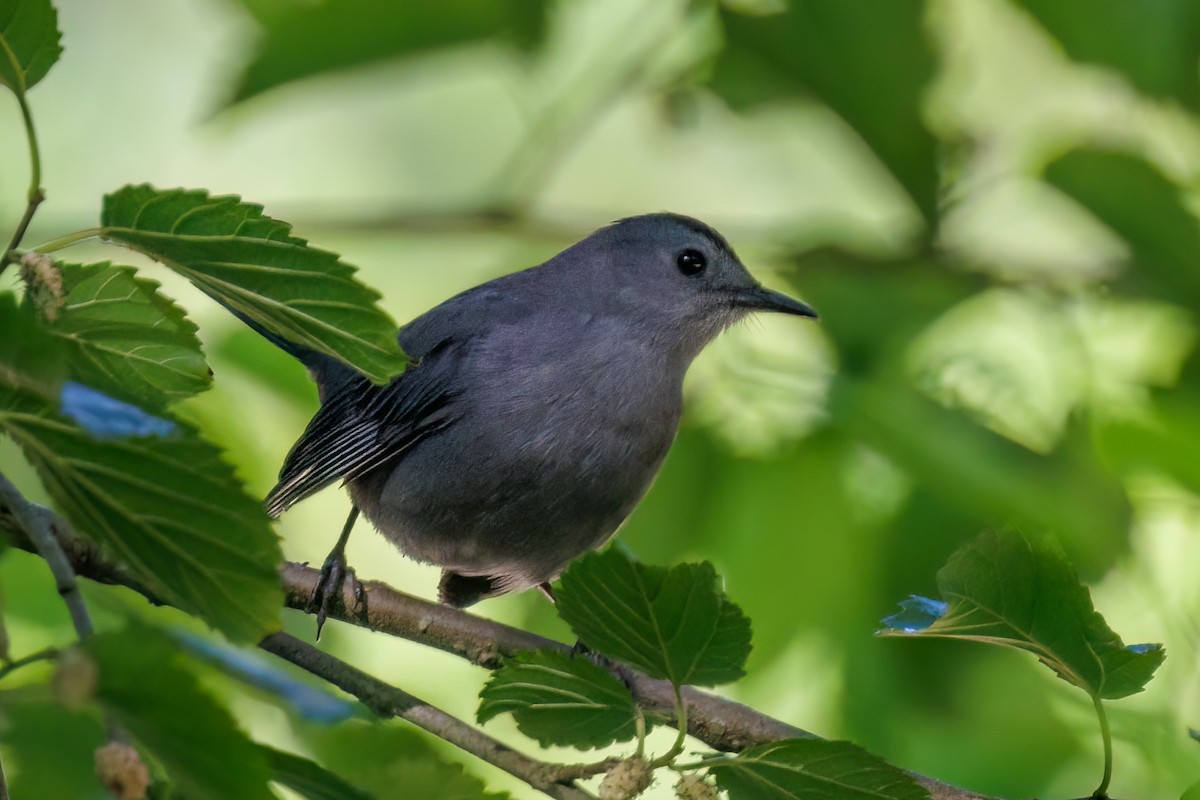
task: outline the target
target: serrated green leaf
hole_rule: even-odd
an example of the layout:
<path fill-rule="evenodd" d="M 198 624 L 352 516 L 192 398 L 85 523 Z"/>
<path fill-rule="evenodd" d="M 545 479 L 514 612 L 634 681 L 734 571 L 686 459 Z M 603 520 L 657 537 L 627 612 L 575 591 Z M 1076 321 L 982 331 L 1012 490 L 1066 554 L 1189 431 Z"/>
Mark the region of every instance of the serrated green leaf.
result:
<path fill-rule="evenodd" d="M 175 303 L 157 291 L 158 283 L 138 277 L 132 267 L 116 266 L 106 262 L 88 265 L 61 265 L 64 303 L 56 318 L 46 324 L 50 332 L 66 343 L 73 377 L 85 385 L 143 408 L 158 409 L 170 401 L 192 395 L 207 388 L 212 379 L 193 325 Z"/>
<path fill-rule="evenodd" d="M 732 757 L 709 763 L 708 768 L 720 787 L 728 792 L 730 800 L 928 800 L 930 794 L 906 773 L 849 742 L 812 739 L 794 739 L 752 747 Z"/>
<path fill-rule="evenodd" d="M 97 699 L 162 765 L 179 794 L 195 800 L 274 800 L 268 784 L 271 774 L 261 751 L 238 727 L 229 712 L 202 689 L 195 676 L 182 667 L 175 646 L 160 633 L 143 625 L 116 632 L 98 634 L 84 645 L 99 667 Z"/>
<path fill-rule="evenodd" d="M 371 795 L 353 786 L 335 774 L 308 759 L 259 744 L 258 749 L 270 769 L 273 781 L 285 786 L 308 800 L 371 800 Z"/>
<path fill-rule="evenodd" d="M 402 371 L 405 361 L 396 339 L 397 326 L 376 304 L 379 294 L 354 279 L 354 270 L 336 255 L 313 247 L 291 234 L 291 226 L 263 215 L 261 206 L 245 203 L 235 196 L 210 197 L 205 191 L 159 191 L 147 185 L 127 186 L 104 198 L 100 236 L 154 258 L 191 280 L 198 288 L 272 333 L 300 346 L 331 356 L 382 384 Z"/>
<path fill-rule="evenodd" d="M 18 305 L 15 295 L 4 291 L 0 296 L 0 390 L 7 389 L 30 394 L 48 401 L 56 400 L 67 374 L 66 355 L 63 346 L 40 325 L 32 308 Z"/>
<path fill-rule="evenodd" d="M 882 630 L 879 634 L 967 639 L 1030 651 L 1062 678 L 1097 698 L 1115 699 L 1140 692 L 1166 656 L 1161 645 L 1125 645 L 1094 608 L 1087 588 L 1081 583 L 1062 549 L 1048 539 L 1032 540 L 1014 532 L 985 532 L 956 551 L 937 575 L 938 588 L 946 602 L 945 612 L 926 626 L 912 625 Z"/>
<path fill-rule="evenodd" d="M 246 495 L 217 449 L 179 422 L 173 435 L 97 440 L 56 413 L 54 406 L 27 393 L 0 389 L 0 429 L 21 447 L 57 506 L 79 530 L 99 542 L 139 580 L 165 601 L 199 616 L 234 640 L 253 641 L 278 628 L 282 594 L 275 568 L 281 561 L 279 545 L 260 503 Z"/>
<path fill-rule="evenodd" d="M 61 55 L 60 33 L 57 26 L 57 14 L 50 0 L 8 0 L 0 5 L 0 84 L 5 85 L 21 96 L 42 79 Z"/>
<path fill-rule="evenodd" d="M 1047 181 L 1067 194 L 1128 242 L 1133 254 L 1134 270 L 1125 280 L 1172 302 L 1189 301 L 1193 304 L 1200 303 L 1200 222 L 1185 204 L 1180 188 L 1147 162 L 1132 155 L 1095 149 L 1072 151 L 1050 165 L 1045 172 Z"/>
<path fill-rule="evenodd" d="M 935 72 L 936 62 L 925 29 L 923 0 L 891 0 L 882 4 L 868 0 L 794 0 L 783 14 L 749 17 L 723 8 L 721 16 L 725 29 L 726 46 L 718 57 L 712 87 L 735 105 L 743 106 L 813 93 L 851 125 L 908 192 L 929 223 L 936 222 L 939 184 L 936 153 L 937 143 L 922 121 L 922 97 Z"/>
<path fill-rule="evenodd" d="M 1058 40 L 1073 59 L 1109 66 L 1121 72 L 1140 90 L 1159 97 L 1173 97 L 1194 108 L 1200 106 L 1200 71 L 1196 68 L 1200 57 L 1200 6 L 1191 0 L 1141 0 L 1134 4 L 1125 0 L 1090 0 L 1082 6 L 1077 0 L 1018 0 L 1019 5 L 1031 14 Z"/>
<path fill-rule="evenodd" d="M 322 4 L 293 5 L 288 11 L 276 6 L 256 14 L 264 29 L 256 51 L 238 80 L 231 103 L 240 101 L 281 85 L 318 74 L 337 72 L 390 59 L 399 59 L 438 48 L 502 36 L 525 44 L 541 38 L 546 3 L 541 0 L 444 0 L 435 4 L 393 2 L 389 0 L 331 0 Z"/>
<path fill-rule="evenodd" d="M 563 575 L 554 595 L 559 613 L 587 646 L 637 667 L 653 677 L 683 684 L 714 685 L 741 678 L 750 648 L 750 622 L 720 589 L 711 563 L 683 564 L 669 568 L 645 566 L 630 559 L 614 547 L 602 552 L 589 554 L 573 563 Z"/>
<path fill-rule="evenodd" d="M 628 689 L 607 670 L 586 658 L 552 650 L 521 652 L 496 669 L 481 692 L 477 719 L 481 724 L 502 713 L 511 712 L 521 732 L 545 746 L 561 745 L 582 748 L 602 747 L 617 741 L 627 741 L 636 735 L 636 705 Z"/>

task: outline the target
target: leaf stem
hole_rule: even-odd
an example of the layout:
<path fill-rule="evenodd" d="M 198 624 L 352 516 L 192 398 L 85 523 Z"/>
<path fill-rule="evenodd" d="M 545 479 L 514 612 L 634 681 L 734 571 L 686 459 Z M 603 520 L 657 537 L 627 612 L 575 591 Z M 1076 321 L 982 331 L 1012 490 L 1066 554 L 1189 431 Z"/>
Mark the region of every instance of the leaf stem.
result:
<path fill-rule="evenodd" d="M 52 647 L 48 647 L 16 660 L 10 661 L 0 666 L 0 679 L 2 679 L 23 666 L 45 660 L 51 660 L 57 657 L 60 652 L 58 648 Z"/>
<path fill-rule="evenodd" d="M 50 240 L 31 249 L 37 252 L 42 253 L 51 253 L 87 239 L 98 237 L 102 231 L 98 228 L 91 228 L 78 231 Z"/>
<path fill-rule="evenodd" d="M 640 705 L 635 705 L 635 722 L 637 741 L 636 758 L 644 758 L 646 729 L 644 713 Z"/>
<path fill-rule="evenodd" d="M 683 751 L 688 729 L 687 722 L 687 706 L 683 699 L 681 687 L 673 684 L 676 716 L 676 724 L 678 731 L 676 739 L 672 746 L 668 751 L 651 762 L 652 768 L 657 768 L 670 765 Z"/>
<path fill-rule="evenodd" d="M 0 275 L 8 265 L 16 260 L 14 252 L 21 242 L 38 207 L 44 199 L 45 195 L 41 187 L 41 169 L 39 148 L 32 116 L 24 92 L 17 92 L 16 96 L 21 110 L 28 143 L 31 167 L 31 177 L 28 191 L 26 208 L 8 245 L 0 255 Z"/>
<path fill-rule="evenodd" d="M 1110 728 L 1106 712 L 1101 699 L 1098 695 L 1092 695 L 1093 702 L 1099 720 L 1104 752 L 1104 769 L 1101 783 L 1093 793 L 1094 798 L 1106 798 L 1112 774 L 1112 745 Z"/>

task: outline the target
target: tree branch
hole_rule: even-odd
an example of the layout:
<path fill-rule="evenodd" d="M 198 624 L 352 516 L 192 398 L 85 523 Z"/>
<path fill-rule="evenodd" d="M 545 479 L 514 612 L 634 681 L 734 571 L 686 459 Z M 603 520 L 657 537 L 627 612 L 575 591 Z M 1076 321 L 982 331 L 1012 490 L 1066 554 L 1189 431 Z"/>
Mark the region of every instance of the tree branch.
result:
<path fill-rule="evenodd" d="M 380 582 L 362 581 L 364 602 L 359 605 L 351 585 L 344 586 L 342 597 L 333 603 L 329 617 L 447 651 L 486 668 L 496 668 L 503 658 L 524 650 L 543 648 L 569 650 L 567 645 L 538 635 L 401 593 Z M 263 641 L 262 646 L 296 664 L 352 693 L 374 710 L 388 709 L 388 715 L 403 716 L 397 709 L 422 708 L 406 718 L 440 736 L 432 727 L 450 720 L 483 738 L 478 740 L 450 741 L 485 759 L 484 752 L 509 753 L 517 769 L 524 769 L 520 758 L 539 766 L 538 778 L 561 782 L 588 774 L 577 767 L 548 765 L 518 754 L 470 726 L 290 636 L 274 634 Z M 719 751 L 739 751 L 752 745 L 792 738 L 811 738 L 815 735 L 740 704 L 686 686 L 683 695 L 688 707 L 688 733 Z M 54 522 L 48 526 L 56 534 L 76 573 L 104 583 L 127 586 L 159 605 L 161 602 L 104 556 L 95 544 L 74 535 L 66 522 L 47 509 L 29 504 L 42 516 Z M 320 573 L 303 565 L 287 563 L 280 570 L 287 606 L 305 610 Z M 632 690 L 640 706 L 649 711 L 671 714 L 674 708 L 671 685 L 630 670 Z M 914 773 L 913 777 L 930 791 L 932 800 L 993 800 L 986 796 L 953 787 Z M 0 514 L 0 526 L 14 532 L 14 546 L 35 553 L 39 552 L 17 526 Z M 570 797 L 588 797 L 585 792 Z"/>

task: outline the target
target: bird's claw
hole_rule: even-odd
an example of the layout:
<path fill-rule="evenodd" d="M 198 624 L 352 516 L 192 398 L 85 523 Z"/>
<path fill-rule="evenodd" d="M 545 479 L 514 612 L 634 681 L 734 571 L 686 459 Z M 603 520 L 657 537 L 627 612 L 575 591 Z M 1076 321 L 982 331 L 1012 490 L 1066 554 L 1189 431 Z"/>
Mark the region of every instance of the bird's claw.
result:
<path fill-rule="evenodd" d="M 633 688 L 633 672 L 631 668 L 604 655 L 591 649 L 581 640 L 577 640 L 568 653 L 573 657 L 583 657 L 607 671 L 619 680 L 632 692 Z"/>
<path fill-rule="evenodd" d="M 344 609 L 343 588 L 346 580 L 350 579 L 354 598 L 354 610 L 365 608 L 366 604 L 365 589 L 356 576 L 353 568 L 349 567 L 343 553 L 331 553 L 322 566 L 318 580 L 308 604 L 307 611 L 316 615 L 316 640 L 320 639 L 321 632 L 330 612 L 335 608 L 335 603 L 341 603 Z"/>

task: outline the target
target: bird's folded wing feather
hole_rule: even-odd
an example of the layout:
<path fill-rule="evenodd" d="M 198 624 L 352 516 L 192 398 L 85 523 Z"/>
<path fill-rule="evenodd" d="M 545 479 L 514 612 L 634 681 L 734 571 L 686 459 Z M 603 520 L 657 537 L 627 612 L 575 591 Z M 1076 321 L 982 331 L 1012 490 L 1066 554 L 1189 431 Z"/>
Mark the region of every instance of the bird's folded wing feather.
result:
<path fill-rule="evenodd" d="M 449 339 L 433 348 L 387 386 L 377 386 L 355 373 L 328 390 L 322 405 L 290 452 L 281 470 L 279 481 L 266 500 L 267 511 L 276 517 L 292 505 L 336 481 L 354 479 L 399 457 L 421 440 L 441 430 L 454 421 L 453 401 L 456 396 L 452 381 L 462 349 Z"/>

